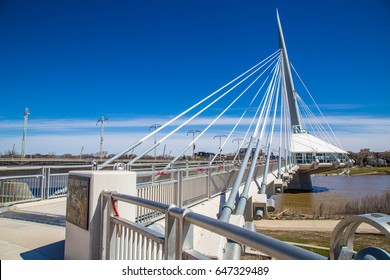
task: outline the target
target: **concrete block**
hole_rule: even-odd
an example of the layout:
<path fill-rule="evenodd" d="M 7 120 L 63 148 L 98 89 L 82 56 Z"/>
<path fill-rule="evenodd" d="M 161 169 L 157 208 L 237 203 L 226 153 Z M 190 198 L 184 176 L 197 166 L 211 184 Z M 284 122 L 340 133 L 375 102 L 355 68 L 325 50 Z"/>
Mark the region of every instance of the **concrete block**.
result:
<path fill-rule="evenodd" d="M 281 179 L 275 179 L 274 182 L 274 187 L 275 193 L 282 193 L 283 191 L 283 180 Z"/>
<path fill-rule="evenodd" d="M 283 173 L 282 176 L 282 180 L 285 181 L 290 182 L 290 174 L 288 173 Z"/>
<path fill-rule="evenodd" d="M 224 248 L 227 242 L 227 238 L 219 235 L 217 234 L 204 229 L 203 228 L 195 240 L 194 245 L 194 249 L 195 249 L 203 254 L 208 256 L 213 259 L 218 260 L 222 260 L 223 256 Z"/>
<path fill-rule="evenodd" d="M 267 195 L 265 194 L 255 194 L 252 199 L 252 203 L 253 215 L 254 219 L 261 219 L 266 218 L 268 217 L 267 202 Z"/>
<path fill-rule="evenodd" d="M 229 222 L 231 224 L 241 227 L 245 227 L 245 220 L 243 215 L 231 215 Z"/>
<path fill-rule="evenodd" d="M 65 260 L 95 260 L 101 258 L 100 250 L 101 240 L 101 205 L 100 196 L 103 190 L 109 190 L 128 195 L 137 196 L 136 187 L 136 173 L 128 171 L 71 171 L 69 174 L 69 183 L 68 190 L 71 186 L 76 191 L 72 194 L 68 191 L 67 201 L 65 251 Z M 118 202 L 118 209 L 120 216 L 134 222 L 136 213 L 136 206 L 126 203 Z"/>

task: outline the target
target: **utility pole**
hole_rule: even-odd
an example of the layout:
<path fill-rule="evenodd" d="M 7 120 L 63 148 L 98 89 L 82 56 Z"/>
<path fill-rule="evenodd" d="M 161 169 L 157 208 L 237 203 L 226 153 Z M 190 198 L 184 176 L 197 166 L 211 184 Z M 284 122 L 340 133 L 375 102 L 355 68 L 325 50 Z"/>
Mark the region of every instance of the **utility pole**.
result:
<path fill-rule="evenodd" d="M 162 127 L 161 126 L 160 124 L 153 124 L 153 125 L 149 127 L 149 131 L 153 129 L 153 130 L 157 130 L 158 127 Z M 155 133 L 154 136 L 154 144 L 156 144 L 157 140 L 157 133 Z M 154 159 L 156 162 L 156 146 L 154 149 Z"/>
<path fill-rule="evenodd" d="M 107 118 L 103 116 L 100 118 L 99 118 L 96 124 L 97 126 L 99 122 L 101 123 L 101 127 L 100 144 L 100 154 L 99 152 L 100 159 L 102 159 L 103 153 L 103 149 L 104 133 L 104 123 L 107 122 L 108 122 L 108 118 Z"/>
<path fill-rule="evenodd" d="M 193 141 L 194 142 L 195 134 L 201 132 L 198 130 L 191 130 L 187 132 L 187 136 L 190 134 L 192 134 L 193 138 Z M 194 159 L 195 143 L 194 143 L 193 143 L 192 148 L 192 158 L 194 161 Z"/>
<path fill-rule="evenodd" d="M 232 142 L 238 142 L 237 147 L 238 160 L 240 161 L 240 155 L 239 151 L 240 143 L 241 140 L 245 140 L 241 138 L 235 138 L 237 139 L 233 139 Z"/>
<path fill-rule="evenodd" d="M 29 108 L 25 108 L 24 115 L 24 122 L 23 131 L 22 146 L 21 157 L 24 158 L 25 158 L 25 146 L 26 142 L 27 126 L 28 116 L 30 115 L 30 111 Z"/>
<path fill-rule="evenodd" d="M 221 161 L 221 154 L 222 150 L 221 145 L 221 140 L 224 136 L 226 138 L 227 136 L 223 134 L 219 134 L 213 137 L 215 138 L 212 139 L 219 138 L 219 150 L 218 148 L 219 152 L 219 157 Z"/>

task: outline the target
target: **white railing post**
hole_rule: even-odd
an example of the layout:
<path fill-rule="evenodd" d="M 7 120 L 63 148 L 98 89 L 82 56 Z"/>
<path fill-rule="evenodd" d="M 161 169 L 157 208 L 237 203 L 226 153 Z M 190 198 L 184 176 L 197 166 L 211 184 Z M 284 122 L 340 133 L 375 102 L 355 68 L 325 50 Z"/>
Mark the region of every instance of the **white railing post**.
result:
<path fill-rule="evenodd" d="M 207 171 L 207 186 L 208 198 L 210 199 L 212 195 L 211 186 L 211 182 L 212 182 L 211 180 L 212 168 L 208 168 Z"/>
<path fill-rule="evenodd" d="M 45 183 L 46 181 L 45 192 L 44 199 L 48 199 L 50 195 L 49 191 L 50 189 L 51 172 L 51 168 L 49 167 L 47 167 L 46 170 L 46 178 Z"/>
<path fill-rule="evenodd" d="M 184 187 L 183 172 L 179 170 L 178 170 L 178 199 L 177 203 L 178 207 L 182 207 L 183 201 L 183 185 Z"/>
<path fill-rule="evenodd" d="M 45 197 L 45 193 L 46 177 L 46 168 L 44 167 L 42 167 L 41 176 L 40 193 L 40 197 L 42 201 Z"/>
<path fill-rule="evenodd" d="M 166 216 L 166 233 L 165 235 L 166 241 L 165 245 L 166 249 L 166 259 L 171 260 L 183 260 L 183 251 L 193 249 L 193 225 L 190 223 L 184 223 L 184 216 L 189 210 L 171 206 L 168 210 Z"/>

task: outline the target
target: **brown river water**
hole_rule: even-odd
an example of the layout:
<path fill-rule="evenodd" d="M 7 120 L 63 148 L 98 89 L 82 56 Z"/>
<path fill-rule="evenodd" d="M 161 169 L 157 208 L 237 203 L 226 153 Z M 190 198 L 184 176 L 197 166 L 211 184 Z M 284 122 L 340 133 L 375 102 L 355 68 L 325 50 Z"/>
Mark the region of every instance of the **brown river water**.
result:
<path fill-rule="evenodd" d="M 283 211 L 287 208 L 290 213 L 315 215 L 326 216 L 331 216 L 338 212 L 348 204 L 353 204 L 366 199 L 365 204 L 376 203 L 376 199 L 367 200 L 367 196 L 388 200 L 390 200 L 390 175 L 364 175 L 342 176 L 337 176 L 331 175 L 327 176 L 319 175 L 312 176 L 313 192 L 307 193 L 285 193 L 272 196 L 276 200 L 277 212 Z"/>

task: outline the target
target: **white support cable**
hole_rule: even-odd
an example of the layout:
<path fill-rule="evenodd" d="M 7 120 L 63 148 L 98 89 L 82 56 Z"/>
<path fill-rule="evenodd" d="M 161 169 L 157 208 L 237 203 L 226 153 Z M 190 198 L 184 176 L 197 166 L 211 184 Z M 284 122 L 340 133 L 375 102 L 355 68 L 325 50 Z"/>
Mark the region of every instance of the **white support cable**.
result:
<path fill-rule="evenodd" d="M 310 119 L 310 117 L 306 114 L 308 114 L 306 110 L 307 109 L 301 106 L 301 110 L 302 109 L 304 114 Z M 302 104 L 301 101 L 303 102 L 300 98 L 300 97 L 298 94 L 296 95 L 297 101 L 298 104 Z M 313 132 L 314 132 L 318 131 L 313 127 L 313 123 L 312 122 L 310 123 L 309 124 Z M 308 140 L 310 144 L 309 148 L 310 147 L 313 147 L 313 142 L 312 144 L 311 139 L 309 136 Z"/>
<path fill-rule="evenodd" d="M 201 104 L 231 84 L 257 67 L 263 63 L 268 63 L 268 61 L 274 58 L 279 55 L 280 51 L 281 50 L 277 50 L 266 58 L 249 69 L 231 81 L 212 93 L 197 103 L 181 113 L 152 132 L 140 140 L 131 145 L 117 154 L 113 157 L 109 159 L 98 167 L 99 170 L 103 168 L 114 161 L 130 151 L 134 149 L 140 145 L 146 140 L 169 125 Z"/>
<path fill-rule="evenodd" d="M 267 185 L 267 176 L 269 168 L 270 157 L 270 153 L 272 138 L 275 117 L 274 117 L 272 122 L 272 126 L 271 131 L 272 129 L 271 137 L 269 132 L 267 135 L 267 139 L 268 137 L 267 144 L 268 148 L 266 161 L 264 171 L 263 178 L 260 189 L 260 193 L 265 194 Z M 279 88 L 281 76 L 280 75 L 280 66 L 277 79 L 277 83 L 275 78 L 271 92 L 272 92 L 271 96 L 270 101 L 267 107 L 266 118 L 263 124 L 261 135 L 264 132 L 266 127 L 268 127 L 268 120 L 271 108 L 273 103 L 275 103 L 274 107 L 275 106 L 277 106 L 278 93 L 275 88 L 275 84 L 278 83 L 277 88 Z M 276 107 L 275 107 L 275 111 L 278 108 Z M 275 102 L 272 100 L 276 99 Z M 274 98 L 275 96 L 276 94 L 276 98 Z M 276 111 L 275 112 L 276 115 Z"/>
<path fill-rule="evenodd" d="M 315 127 L 313 130 L 314 130 L 318 133 L 318 137 L 323 139 L 324 140 L 329 143 L 331 142 L 334 143 L 331 136 L 329 134 L 308 106 L 302 99 L 300 99 L 302 103 L 302 107 L 305 110 L 308 117 L 308 118 L 312 120 L 311 125 Z"/>
<path fill-rule="evenodd" d="M 250 125 L 245 135 L 244 139 L 247 139 L 246 138 L 250 130 L 250 128 L 253 124 L 253 122 L 257 115 L 260 109 L 264 107 L 263 105 L 263 101 L 265 103 L 268 98 L 269 94 L 269 90 L 270 86 L 268 86 L 268 87 L 265 94 L 262 99 L 258 107 Z M 272 71 L 273 75 L 273 78 L 275 75 L 275 70 L 278 65 L 279 68 L 280 62 L 280 58 L 279 58 L 277 63 L 274 67 Z M 263 113 L 263 108 L 262 111 L 260 113 L 256 127 L 258 127 L 261 121 Z M 239 151 L 244 143 L 245 140 L 241 143 L 241 144 L 233 160 L 234 162 L 236 158 L 239 152 Z M 261 90 L 269 77 L 269 75 L 262 85 L 257 93 L 258 94 Z M 272 79 L 271 78 L 270 84 L 272 83 Z"/>
<path fill-rule="evenodd" d="M 283 123 L 284 121 L 285 139 L 284 143 L 285 149 L 285 171 L 287 172 L 291 165 L 291 159 L 292 155 L 291 148 L 291 121 L 289 108 L 289 102 L 286 89 L 286 83 L 285 79 L 282 79 L 282 97 L 284 101 L 284 109 L 283 107 L 284 114 L 284 118 Z M 283 76 L 283 67 L 281 70 Z"/>
<path fill-rule="evenodd" d="M 276 80 L 279 80 L 280 76 L 280 62 L 274 74 L 272 81 L 269 85 L 270 98 L 268 99 L 268 103 L 267 108 L 265 114 L 263 108 L 261 113 L 264 118 L 263 126 L 262 126 L 260 139 L 262 139 L 265 129 L 268 125 L 268 117 L 273 100 L 275 92 L 275 84 L 277 83 Z M 260 122 L 258 122 L 257 126 L 257 130 L 259 128 L 260 124 Z"/>
<path fill-rule="evenodd" d="M 303 81 L 300 76 L 291 62 L 290 63 L 290 64 L 298 78 L 307 92 L 317 109 L 320 114 L 324 120 L 328 128 L 331 132 L 335 140 L 335 141 L 340 148 L 343 149 L 342 145 L 341 144 L 336 136 L 334 132 L 330 126 L 329 123 L 325 117 L 317 104 L 312 96 L 310 92 Z"/>
<path fill-rule="evenodd" d="M 240 149 L 241 149 L 245 142 L 256 118 L 257 118 L 257 114 L 259 113 L 260 109 L 265 101 L 267 95 L 265 94 L 264 94 L 262 99 L 258 106 L 253 118 L 252 119 L 250 125 L 249 125 L 247 130 L 243 139 L 244 139 L 241 143 L 235 156 L 233 160 L 234 161 L 235 161 Z M 267 81 L 269 77 L 268 75 L 267 79 Z M 259 90 L 258 93 L 260 90 L 259 88 Z"/>
<path fill-rule="evenodd" d="M 249 168 L 243 191 L 240 196 L 236 209 L 236 215 L 241 215 L 245 212 L 245 207 L 248 197 L 249 190 L 257 160 L 261 149 L 261 145 L 260 144 L 262 139 L 263 133 L 263 129 L 262 131 L 257 139 L 255 152 L 252 158 L 252 162 L 250 168 Z M 278 96 L 279 92 L 279 88 L 281 80 L 280 70 L 278 68 L 278 88 L 276 91 L 277 96 Z M 276 118 L 276 114 L 278 101 L 277 97 L 275 103 L 275 108 L 274 121 Z M 263 116 L 260 116 L 258 122 L 261 123 L 261 117 Z M 280 63 L 279 62 L 278 67 L 279 68 L 280 67 Z"/>
<path fill-rule="evenodd" d="M 336 145 L 337 147 L 337 144 L 332 137 L 318 119 L 315 115 L 310 109 L 309 107 L 303 100 L 299 95 L 297 95 L 298 99 L 297 99 L 301 106 L 301 107 L 305 112 L 308 118 L 309 119 L 313 120 L 310 124 L 314 132 L 318 131 L 318 137 L 323 138 L 328 143 L 332 143 Z"/>
<path fill-rule="evenodd" d="M 265 72 L 267 69 L 261 73 L 242 93 L 233 101 L 208 125 L 193 141 L 189 143 L 185 149 L 173 160 L 169 163 L 171 164 L 173 163 L 179 158 L 196 142 L 204 133 L 208 131 L 208 130 L 221 116 L 225 114 L 228 109 L 240 98 Z"/>
<path fill-rule="evenodd" d="M 250 154 L 252 153 L 253 141 L 257 142 L 257 145 L 259 145 L 259 141 L 255 139 L 259 136 L 254 133 L 251 137 L 248 147 L 248 150 L 246 151 L 244 159 L 238 173 L 231 191 L 227 200 L 222 208 L 220 212 L 219 220 L 226 222 L 229 222 L 230 216 L 233 211 L 235 203 L 242 180 L 246 166 L 248 162 Z M 259 117 L 255 132 L 258 131 L 259 124 L 261 122 Z M 252 159 L 252 165 L 256 160 L 257 159 Z M 264 103 L 263 108 L 268 104 Z M 270 81 L 273 82 L 274 78 Z M 276 76 L 273 74 L 273 78 Z M 255 149 L 258 150 L 258 147 Z M 278 62 L 278 66 L 280 65 Z"/>
<path fill-rule="evenodd" d="M 284 87 L 283 97 L 284 99 L 284 119 L 285 139 L 285 154 L 286 160 L 285 158 L 286 165 L 286 169 L 285 171 L 287 172 L 291 165 L 291 159 L 292 155 L 291 146 L 291 120 L 289 117 L 289 109 L 288 105 L 285 105 L 289 103 L 288 102 L 287 94 Z"/>
<path fill-rule="evenodd" d="M 284 134 L 283 133 L 283 108 L 284 104 L 283 99 L 283 92 L 281 93 L 280 108 L 280 113 L 279 136 L 279 140 L 278 163 L 278 179 L 282 178 L 281 177 L 281 172 L 282 166 L 281 168 L 282 160 L 283 141 Z M 283 89 L 280 90 L 283 91 Z"/>
<path fill-rule="evenodd" d="M 213 158 L 209 163 L 210 164 L 212 164 L 218 155 L 222 150 L 225 145 L 228 141 L 235 130 L 241 121 L 244 116 L 255 100 L 267 81 L 269 77 L 268 75 L 267 77 L 259 89 L 256 93 L 254 97 L 249 105 L 241 116 L 238 121 L 228 135 L 221 146 L 221 147 L 218 148 L 218 151 Z M 264 72 L 268 70 L 271 65 L 270 64 L 268 68 L 263 71 L 263 73 L 261 73 L 259 77 L 258 77 L 245 89 L 243 93 L 247 91 L 264 73 Z M 278 63 L 277 62 L 274 66 L 274 68 L 275 68 Z M 257 109 L 256 113 L 258 112 L 258 110 Z M 273 71 L 274 69 L 270 70 Z M 256 114 L 255 115 L 256 118 Z"/>
<path fill-rule="evenodd" d="M 191 121 L 210 107 L 218 101 L 229 93 L 239 85 L 245 81 L 254 74 L 264 67 L 267 64 L 264 64 L 259 67 L 228 90 L 213 101 L 211 102 L 205 107 L 199 111 L 176 128 L 156 143 L 147 149 L 139 155 L 134 159 L 129 162 L 128 164 L 132 164 L 134 163 L 143 156 L 158 146 L 162 143 L 168 138 Z M 198 139 L 202 134 L 195 138 Z M 266 62 L 269 63 L 269 61 Z M 176 160 L 178 159 L 177 157 Z"/>
<path fill-rule="evenodd" d="M 274 103 L 274 110 L 272 122 L 270 136 L 269 146 L 271 146 L 273 141 L 274 131 L 276 116 L 277 107 L 278 103 L 280 87 L 280 82 L 281 78 L 279 74 L 277 85 L 277 88 L 275 92 L 276 98 L 275 102 Z"/>
<path fill-rule="evenodd" d="M 262 101 L 257 109 L 256 116 L 259 109 L 261 106 L 261 111 L 259 114 L 258 120 L 256 124 L 256 128 L 255 131 L 256 133 L 253 134 L 252 138 L 256 139 L 258 134 L 257 132 L 259 128 L 261 123 L 263 123 L 262 129 L 259 137 L 257 142 L 259 145 L 261 141 L 263 136 L 265 126 L 267 125 L 268 118 L 267 118 L 269 111 L 270 105 L 272 102 L 272 95 L 273 83 L 274 85 L 276 75 L 279 70 L 280 66 L 280 60 L 279 60 L 277 65 L 278 67 L 274 69 L 270 83 L 269 83 L 265 94 Z"/>
<path fill-rule="evenodd" d="M 306 128 L 310 127 L 310 131 L 314 134 L 316 134 L 319 129 L 317 125 L 316 126 L 316 121 L 314 118 L 312 119 L 312 115 L 309 108 L 308 107 L 301 98 L 297 93 L 296 98 L 297 102 L 301 112 L 307 117 L 305 118 L 310 120 L 312 121 L 308 122 L 302 121 L 305 122 L 305 126 Z"/>

